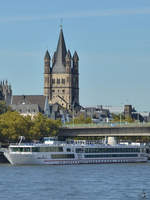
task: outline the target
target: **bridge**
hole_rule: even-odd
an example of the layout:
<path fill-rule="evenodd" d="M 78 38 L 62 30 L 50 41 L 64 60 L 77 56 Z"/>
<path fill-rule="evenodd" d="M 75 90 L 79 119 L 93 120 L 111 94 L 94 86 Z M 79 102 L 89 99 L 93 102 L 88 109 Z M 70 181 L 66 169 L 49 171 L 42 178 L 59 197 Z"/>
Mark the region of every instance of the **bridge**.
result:
<path fill-rule="evenodd" d="M 92 124 L 76 125 L 72 125 L 64 126 L 60 129 L 59 134 L 59 136 L 63 136 L 66 137 L 71 136 L 69 137 L 84 136 L 124 136 L 150 136 L 150 123 L 144 123 L 146 124 L 138 123 L 132 123 L 130 124 L 110 124 L 96 125 Z"/>

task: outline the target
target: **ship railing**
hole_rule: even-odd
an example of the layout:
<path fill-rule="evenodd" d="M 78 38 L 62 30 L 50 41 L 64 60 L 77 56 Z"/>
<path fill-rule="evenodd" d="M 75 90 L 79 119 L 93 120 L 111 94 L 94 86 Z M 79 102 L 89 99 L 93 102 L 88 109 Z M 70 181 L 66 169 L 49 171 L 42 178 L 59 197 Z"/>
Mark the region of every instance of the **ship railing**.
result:
<path fill-rule="evenodd" d="M 33 146 L 41 144 L 44 144 L 42 143 L 10 143 L 11 146 L 23 146 L 21 145 L 26 146 Z"/>

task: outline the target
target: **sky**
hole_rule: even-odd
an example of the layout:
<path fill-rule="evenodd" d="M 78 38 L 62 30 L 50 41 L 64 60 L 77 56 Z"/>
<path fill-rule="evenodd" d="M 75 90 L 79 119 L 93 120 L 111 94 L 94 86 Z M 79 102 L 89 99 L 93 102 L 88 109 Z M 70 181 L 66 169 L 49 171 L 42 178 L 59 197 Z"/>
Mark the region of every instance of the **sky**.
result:
<path fill-rule="evenodd" d="M 0 0 L 0 80 L 8 80 L 12 87 L 13 95 L 22 95 L 43 94 L 44 55 L 47 49 L 49 50 L 51 57 L 56 49 L 60 30 L 60 25 L 62 22 L 66 45 L 73 55 L 75 49 L 79 56 L 79 70 L 80 104 L 83 106 L 93 106 L 102 105 L 121 106 L 127 104 L 132 104 L 138 111 L 150 111 L 150 17 L 150 0 L 144 0 L 74 0 L 25 0 L 27 1 L 19 0 Z"/>

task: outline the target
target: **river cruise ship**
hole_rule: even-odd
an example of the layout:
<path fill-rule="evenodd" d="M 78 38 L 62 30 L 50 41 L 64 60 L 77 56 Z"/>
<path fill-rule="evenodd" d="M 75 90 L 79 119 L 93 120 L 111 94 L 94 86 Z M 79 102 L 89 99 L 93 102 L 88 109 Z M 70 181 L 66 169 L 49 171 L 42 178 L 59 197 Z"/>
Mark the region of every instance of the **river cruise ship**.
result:
<path fill-rule="evenodd" d="M 120 163 L 130 163 L 145 162 L 147 161 L 147 157 L 144 146 L 123 145 L 119 144 L 104 144 L 97 141 L 94 142 L 90 141 L 80 140 L 72 141 L 74 140 L 69 140 L 65 142 L 58 141 L 54 138 L 50 137 L 45 138 L 43 143 L 36 143 L 28 144 L 19 142 L 18 144 L 11 144 L 8 149 L 4 154 L 8 160 L 12 165 L 36 165 L 45 164 L 54 165 L 77 164 L 97 164 Z"/>

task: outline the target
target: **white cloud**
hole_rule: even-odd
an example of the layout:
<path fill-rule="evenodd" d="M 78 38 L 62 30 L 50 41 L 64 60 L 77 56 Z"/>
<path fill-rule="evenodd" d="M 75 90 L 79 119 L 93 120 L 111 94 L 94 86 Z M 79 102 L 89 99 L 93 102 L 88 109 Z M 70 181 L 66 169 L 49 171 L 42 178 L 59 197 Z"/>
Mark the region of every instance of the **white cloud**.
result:
<path fill-rule="evenodd" d="M 32 21 L 41 21 L 57 19 L 66 18 L 82 18 L 99 17 L 112 16 L 129 15 L 133 15 L 150 14 L 150 6 L 149 8 L 133 9 L 122 9 L 114 10 L 116 9 L 104 10 L 98 10 L 84 11 L 80 11 L 68 13 L 54 14 L 49 15 L 33 16 L 28 16 L 4 17 L 0 17 L 0 23 L 9 22 L 15 22 Z"/>

